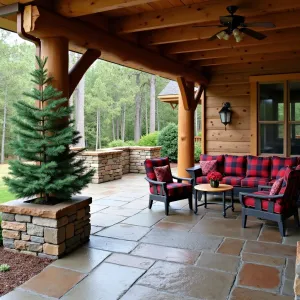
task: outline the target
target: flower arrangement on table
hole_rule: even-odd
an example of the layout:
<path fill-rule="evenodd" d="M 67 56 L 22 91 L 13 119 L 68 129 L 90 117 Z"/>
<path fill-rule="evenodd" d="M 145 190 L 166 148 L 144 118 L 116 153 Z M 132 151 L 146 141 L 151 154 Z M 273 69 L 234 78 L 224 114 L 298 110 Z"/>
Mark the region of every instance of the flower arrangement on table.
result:
<path fill-rule="evenodd" d="M 207 176 L 207 177 L 210 182 L 211 187 L 216 188 L 219 186 L 219 183 L 222 179 L 222 174 L 218 172 L 214 171 L 212 172 L 210 172 Z"/>

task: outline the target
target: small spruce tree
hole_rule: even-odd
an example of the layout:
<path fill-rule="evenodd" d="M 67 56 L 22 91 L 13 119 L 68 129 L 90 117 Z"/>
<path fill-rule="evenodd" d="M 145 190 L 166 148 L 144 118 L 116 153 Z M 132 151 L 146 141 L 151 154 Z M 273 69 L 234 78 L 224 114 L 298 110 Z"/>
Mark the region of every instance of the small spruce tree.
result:
<path fill-rule="evenodd" d="M 11 176 L 4 179 L 10 190 L 19 197 L 31 197 L 38 196 L 37 203 L 55 203 L 70 199 L 72 195 L 79 193 L 90 181 L 95 171 L 88 171 L 84 165 L 84 161 L 75 157 L 80 152 L 70 150 L 69 146 L 77 143 L 80 138 L 79 132 L 75 131 L 73 122 L 70 117 L 74 108 L 68 106 L 68 99 L 61 97 L 62 93 L 54 88 L 51 84 L 52 78 L 48 76 L 45 66 L 48 59 L 41 59 L 37 57 L 37 68 L 31 73 L 32 81 L 37 87 L 24 94 L 32 100 L 32 104 L 25 101 L 19 101 L 14 104 L 16 115 L 13 119 L 15 139 L 12 144 L 15 154 L 20 160 L 14 160 L 9 162 Z M 35 105 L 37 101 L 39 105 Z"/>

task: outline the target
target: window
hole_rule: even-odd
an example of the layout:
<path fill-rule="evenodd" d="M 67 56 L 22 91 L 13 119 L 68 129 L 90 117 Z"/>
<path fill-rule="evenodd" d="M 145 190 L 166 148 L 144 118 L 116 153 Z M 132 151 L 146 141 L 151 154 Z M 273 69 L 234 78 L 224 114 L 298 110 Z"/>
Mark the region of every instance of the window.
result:
<path fill-rule="evenodd" d="M 251 128 L 257 132 L 252 132 L 251 149 L 252 154 L 274 154 L 287 156 L 300 154 L 300 74 L 288 74 L 286 75 L 257 76 L 250 77 L 251 85 L 251 105 L 252 113 L 256 114 L 251 120 Z M 256 126 L 254 123 L 256 119 Z"/>

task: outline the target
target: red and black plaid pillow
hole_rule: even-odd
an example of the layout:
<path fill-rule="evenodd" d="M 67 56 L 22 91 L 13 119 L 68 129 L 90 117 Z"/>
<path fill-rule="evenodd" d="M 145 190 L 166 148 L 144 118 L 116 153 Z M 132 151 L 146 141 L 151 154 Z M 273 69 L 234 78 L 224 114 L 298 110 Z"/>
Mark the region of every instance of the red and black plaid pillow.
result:
<path fill-rule="evenodd" d="M 272 163 L 271 178 L 274 179 L 275 179 L 280 169 L 284 167 L 291 166 L 296 166 L 297 164 L 297 157 L 283 157 L 273 156 L 271 159 Z"/>
<path fill-rule="evenodd" d="M 243 156 L 225 155 L 224 172 L 226 176 L 245 176 L 246 170 L 246 158 L 247 157 Z"/>
<path fill-rule="evenodd" d="M 222 175 L 224 172 L 224 157 L 223 155 L 219 155 L 213 156 L 214 155 L 201 154 L 200 157 L 200 161 L 208 161 L 217 160 L 217 171 L 221 173 Z"/>
<path fill-rule="evenodd" d="M 157 180 L 156 176 L 154 172 L 154 167 L 166 166 L 167 164 L 169 167 L 169 161 L 168 157 L 163 157 L 165 158 L 146 159 L 144 163 L 146 171 L 146 174 L 149 179 L 153 180 Z"/>
<path fill-rule="evenodd" d="M 247 158 L 247 168 L 246 177 L 261 177 L 268 178 L 269 176 L 270 162 L 270 158 L 268 157 L 260 157 L 248 155 Z"/>
<path fill-rule="evenodd" d="M 285 178 L 280 178 L 276 180 L 272 186 L 271 190 L 270 191 L 269 195 L 278 195 L 281 189 L 284 179 Z"/>
<path fill-rule="evenodd" d="M 173 181 L 172 175 L 171 172 L 169 165 L 165 165 L 167 166 L 155 167 L 154 168 L 154 172 L 156 176 L 157 180 L 157 181 L 161 182 L 172 183 Z"/>
<path fill-rule="evenodd" d="M 217 160 L 212 160 L 210 161 L 200 161 L 200 166 L 202 171 L 202 175 L 206 176 L 207 175 L 211 172 L 213 171 L 217 171 Z"/>

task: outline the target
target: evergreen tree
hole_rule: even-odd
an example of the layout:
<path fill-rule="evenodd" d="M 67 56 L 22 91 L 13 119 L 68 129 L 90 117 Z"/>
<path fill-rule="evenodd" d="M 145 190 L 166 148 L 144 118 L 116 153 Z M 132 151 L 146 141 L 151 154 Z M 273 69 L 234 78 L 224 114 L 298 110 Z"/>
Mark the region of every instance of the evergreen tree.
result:
<path fill-rule="evenodd" d="M 12 120 L 15 126 L 15 140 L 11 143 L 15 153 L 21 160 L 10 161 L 10 176 L 4 179 L 10 190 L 19 197 L 29 197 L 40 195 L 40 199 L 44 202 L 48 203 L 67 200 L 74 194 L 80 192 L 90 181 L 95 171 L 87 171 L 82 160 L 75 158 L 79 151 L 73 151 L 69 149 L 69 145 L 74 145 L 79 141 L 80 137 L 79 133 L 75 131 L 73 122 L 70 117 L 74 109 L 68 106 L 68 99 L 62 97 L 62 93 L 54 88 L 51 84 L 52 78 L 48 76 L 45 66 L 48 59 L 41 59 L 36 57 L 38 68 L 31 73 L 32 81 L 37 87 L 32 89 L 30 93 L 23 93 L 27 96 L 34 102 L 38 101 L 39 105 L 31 104 L 25 101 L 19 101 L 14 104 L 16 111 L 16 115 Z"/>

